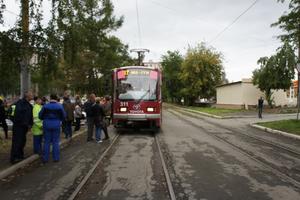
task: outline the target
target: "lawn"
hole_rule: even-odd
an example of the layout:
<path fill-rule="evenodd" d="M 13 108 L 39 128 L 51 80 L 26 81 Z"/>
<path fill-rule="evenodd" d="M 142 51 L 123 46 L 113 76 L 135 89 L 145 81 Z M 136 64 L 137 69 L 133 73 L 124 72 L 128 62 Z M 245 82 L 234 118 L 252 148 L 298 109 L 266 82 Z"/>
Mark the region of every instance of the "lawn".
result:
<path fill-rule="evenodd" d="M 258 125 L 259 125 L 269 128 L 282 131 L 291 133 L 295 134 L 300 135 L 300 121 L 293 119 L 289 120 L 283 120 L 279 121 L 265 122 L 258 123 Z"/>
<path fill-rule="evenodd" d="M 240 109 L 227 109 L 221 108 L 205 107 L 188 107 L 188 109 L 192 109 L 193 110 L 202 112 L 210 114 L 215 115 L 221 116 L 228 115 L 236 113 L 244 112 L 244 110 Z"/>

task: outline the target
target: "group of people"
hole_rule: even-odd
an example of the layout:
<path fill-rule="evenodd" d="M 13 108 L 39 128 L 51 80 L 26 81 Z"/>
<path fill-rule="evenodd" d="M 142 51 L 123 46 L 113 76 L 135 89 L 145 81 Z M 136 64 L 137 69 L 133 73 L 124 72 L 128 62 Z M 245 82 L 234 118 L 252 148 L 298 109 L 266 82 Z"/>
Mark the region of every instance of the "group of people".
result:
<path fill-rule="evenodd" d="M 91 94 L 88 101 L 84 104 L 84 109 L 86 113 L 87 125 L 87 141 L 93 141 L 92 135 L 93 137 L 94 128 L 95 126 L 95 138 L 97 143 L 101 143 L 102 142 L 101 135 L 102 129 L 105 135 L 105 136 L 104 140 L 109 139 L 109 137 L 107 127 L 108 127 L 110 123 L 111 109 L 111 105 L 110 98 L 111 97 L 107 96 L 101 98 L 96 96 L 95 94 Z"/>
<path fill-rule="evenodd" d="M 12 164 L 20 161 L 24 159 L 24 149 L 26 142 L 26 138 L 27 132 L 31 130 L 33 137 L 33 152 L 40 155 L 44 164 L 49 161 L 50 148 L 52 144 L 52 155 L 54 163 L 60 161 L 60 149 L 59 145 L 61 129 L 63 130 L 66 139 L 72 139 L 72 126 L 75 120 L 75 127 L 74 131 L 78 131 L 80 128 L 81 120 L 83 117 L 83 110 L 86 112 L 88 132 L 87 137 L 87 141 L 91 141 L 93 140 L 92 136 L 95 128 L 95 138 L 97 143 L 102 142 L 101 131 L 105 133 L 105 139 L 109 139 L 107 128 L 110 122 L 110 113 L 111 105 L 109 96 L 102 98 L 96 97 L 95 94 L 91 94 L 89 99 L 83 106 L 79 96 L 76 96 L 75 103 L 71 102 L 70 95 L 65 93 L 61 104 L 58 97 L 56 94 L 51 94 L 49 101 L 38 97 L 33 97 L 33 92 L 26 92 L 23 98 L 12 104 L 10 113 L 13 124 L 12 133 L 12 141 L 10 161 Z M 0 98 L 0 119 L 5 121 L 6 116 L 3 104 Z M 3 127 L 7 139 L 8 137 L 8 129 L 6 123 Z M 34 100 L 33 106 L 30 101 Z"/>

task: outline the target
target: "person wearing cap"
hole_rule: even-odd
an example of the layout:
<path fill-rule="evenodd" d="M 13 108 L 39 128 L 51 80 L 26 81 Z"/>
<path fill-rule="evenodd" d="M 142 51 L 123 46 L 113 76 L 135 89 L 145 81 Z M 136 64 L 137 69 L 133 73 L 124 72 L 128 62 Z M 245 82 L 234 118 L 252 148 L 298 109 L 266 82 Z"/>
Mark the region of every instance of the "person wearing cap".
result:
<path fill-rule="evenodd" d="M 33 140 L 33 150 L 35 154 L 41 154 L 42 152 L 42 138 L 43 140 L 42 120 L 39 119 L 39 112 L 41 111 L 42 107 L 42 99 L 38 97 L 34 97 L 35 105 L 34 103 L 33 110 L 33 124 L 32 128 Z"/>
<path fill-rule="evenodd" d="M 62 121 L 64 121 L 66 117 L 66 114 L 63 107 L 59 102 L 58 104 L 58 98 L 56 94 L 51 94 L 50 97 L 50 102 L 42 107 L 42 108 L 39 114 L 39 119 L 43 120 L 44 144 L 42 160 L 45 163 L 47 163 L 49 159 L 50 147 L 51 143 L 52 145 L 52 151 L 53 161 L 57 163 L 60 159 L 60 149 L 59 145 L 60 139 L 61 125 Z"/>

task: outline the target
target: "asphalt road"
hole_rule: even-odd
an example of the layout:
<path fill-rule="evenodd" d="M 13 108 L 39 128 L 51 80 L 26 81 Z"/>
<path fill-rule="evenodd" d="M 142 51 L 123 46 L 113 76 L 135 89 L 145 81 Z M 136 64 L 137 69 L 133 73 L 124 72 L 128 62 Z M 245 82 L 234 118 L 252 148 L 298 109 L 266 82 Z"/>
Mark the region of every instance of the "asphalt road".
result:
<path fill-rule="evenodd" d="M 164 110 L 163 117 L 163 127 L 157 135 L 164 156 L 175 193 L 176 199 L 204 200 L 249 199 L 275 199 L 296 200 L 300 199 L 300 153 L 300 141 L 295 140 L 276 135 L 268 134 L 252 128 L 247 124 L 255 119 L 231 119 L 221 120 L 202 117 L 172 110 Z M 77 197 L 77 199 L 126 199 L 130 200 L 137 199 L 169 199 L 166 183 L 158 153 L 154 140 L 154 135 L 146 132 L 128 132 L 121 135 L 103 160 L 98 166 L 87 183 Z M 19 171 L 16 175 L 0 182 L 0 199 L 67 199 L 110 143 L 109 141 L 99 144 L 86 142 L 83 135 L 77 139 L 61 152 L 62 156 L 61 162 L 42 165 L 38 162 L 34 163 L 28 169 Z M 248 134 L 269 141 L 280 146 L 276 146 L 248 137 L 242 134 Z M 116 132 L 112 128 L 109 133 L 113 136 Z"/>
<path fill-rule="evenodd" d="M 236 119 L 224 121 L 213 119 L 191 117 L 175 112 L 164 112 L 164 125 L 161 139 L 165 144 L 165 154 L 169 159 L 169 165 L 178 199 L 286 199 L 297 200 L 300 196 L 299 177 L 297 174 L 300 164 L 300 156 L 293 154 L 265 144 L 261 142 L 251 140 L 241 137 L 240 132 L 250 131 L 254 134 L 265 134 L 250 128 L 244 123 L 240 122 Z M 284 166 L 294 169 L 296 172 L 289 175 L 280 170 Z M 300 143 L 291 140 L 294 149 L 300 151 Z M 290 146 L 288 139 L 282 138 L 288 143 L 283 145 Z M 278 136 L 274 136 L 274 141 L 278 141 Z"/>

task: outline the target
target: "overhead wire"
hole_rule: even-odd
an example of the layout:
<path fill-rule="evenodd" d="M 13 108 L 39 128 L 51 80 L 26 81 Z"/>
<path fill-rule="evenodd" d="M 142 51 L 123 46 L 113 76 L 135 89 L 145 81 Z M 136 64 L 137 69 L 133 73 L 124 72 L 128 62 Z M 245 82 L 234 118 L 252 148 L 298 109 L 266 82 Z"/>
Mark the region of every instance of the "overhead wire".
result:
<path fill-rule="evenodd" d="M 245 14 L 253 7 L 254 7 L 254 5 L 260 0 L 256 0 L 239 15 L 228 25 L 217 34 L 216 35 L 215 37 L 208 42 L 210 44 L 214 42 L 227 30 L 234 24 Z"/>
<path fill-rule="evenodd" d="M 13 12 L 9 10 L 5 9 L 2 11 L 5 11 L 13 15 L 18 16 L 20 16 L 14 12 Z"/>
<path fill-rule="evenodd" d="M 215 41 L 226 31 L 234 24 L 245 14 L 256 4 L 257 4 L 259 0 L 256 0 L 240 14 L 228 25 L 217 34 L 208 42 L 209 44 L 214 42 Z M 174 13 L 176 13 L 177 16 L 179 12 L 180 14 L 181 12 L 179 11 L 162 4 L 159 2 L 152 0 L 148 0 L 151 2 L 156 5 L 166 9 Z M 199 19 L 195 19 L 197 18 L 194 19 L 199 21 Z"/>

